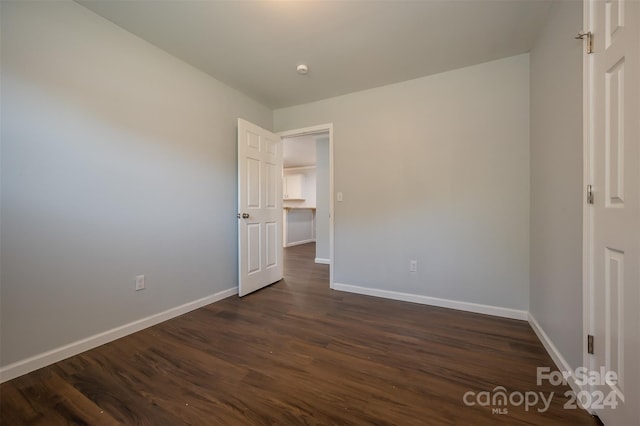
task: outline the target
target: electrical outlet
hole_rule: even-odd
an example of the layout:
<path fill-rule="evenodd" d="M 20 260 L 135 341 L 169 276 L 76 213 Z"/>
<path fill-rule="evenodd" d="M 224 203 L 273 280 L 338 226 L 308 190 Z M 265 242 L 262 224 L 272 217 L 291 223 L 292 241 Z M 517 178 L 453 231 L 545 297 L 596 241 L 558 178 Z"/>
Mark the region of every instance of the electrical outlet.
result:
<path fill-rule="evenodd" d="M 137 291 L 145 289 L 145 276 L 143 275 L 137 275 L 135 278 L 135 290 Z"/>
<path fill-rule="evenodd" d="M 417 272 L 417 260 L 410 260 L 409 265 L 409 271 L 412 272 Z"/>

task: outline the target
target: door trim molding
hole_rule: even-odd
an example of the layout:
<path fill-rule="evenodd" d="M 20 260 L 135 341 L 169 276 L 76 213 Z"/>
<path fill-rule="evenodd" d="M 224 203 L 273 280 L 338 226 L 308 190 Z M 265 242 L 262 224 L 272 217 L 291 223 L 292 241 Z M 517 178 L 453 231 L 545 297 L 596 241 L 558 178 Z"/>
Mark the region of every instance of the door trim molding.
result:
<path fill-rule="evenodd" d="M 329 136 L 329 191 L 330 195 L 329 200 L 329 251 L 330 249 L 328 262 L 330 270 L 329 287 L 334 290 L 334 266 L 335 262 L 334 245 L 334 172 L 334 146 L 333 123 L 326 123 L 313 126 L 276 132 L 281 138 L 307 135 L 328 132 Z"/>
<path fill-rule="evenodd" d="M 591 57 L 583 51 L 583 159 L 583 185 L 582 189 L 583 211 L 582 271 L 583 287 L 583 337 L 582 342 L 583 366 L 591 369 L 592 360 L 587 350 L 587 336 L 591 334 L 594 326 L 593 321 L 593 288 L 591 256 L 592 246 L 592 205 L 587 203 L 587 185 L 593 184 L 592 173 L 592 145 L 591 141 L 592 131 L 591 106 L 592 75 L 590 67 Z M 583 31 L 592 31 L 593 27 L 592 23 L 591 0 L 583 0 Z"/>

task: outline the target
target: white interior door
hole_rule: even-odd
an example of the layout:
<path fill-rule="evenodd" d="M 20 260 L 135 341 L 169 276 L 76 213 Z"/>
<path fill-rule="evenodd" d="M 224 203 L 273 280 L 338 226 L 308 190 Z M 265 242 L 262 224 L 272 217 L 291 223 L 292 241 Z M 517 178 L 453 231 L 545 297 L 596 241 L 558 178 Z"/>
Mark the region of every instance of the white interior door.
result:
<path fill-rule="evenodd" d="M 594 337 L 594 354 L 590 358 L 590 371 L 616 372 L 617 379 L 592 387 L 589 404 L 606 425 L 640 425 L 640 147 L 640 2 L 636 0 L 626 1 L 590 0 L 587 11 L 593 37 L 593 52 L 587 59 L 589 80 L 588 101 L 590 106 L 589 123 L 589 173 L 594 193 L 593 205 L 589 207 L 588 218 L 589 233 L 587 237 L 591 312 L 591 333 Z"/>
<path fill-rule="evenodd" d="M 283 275 L 282 214 L 282 143 L 280 137 L 270 132 L 242 119 L 238 119 L 238 219 L 239 273 L 239 295 L 243 296 L 282 279 Z"/>

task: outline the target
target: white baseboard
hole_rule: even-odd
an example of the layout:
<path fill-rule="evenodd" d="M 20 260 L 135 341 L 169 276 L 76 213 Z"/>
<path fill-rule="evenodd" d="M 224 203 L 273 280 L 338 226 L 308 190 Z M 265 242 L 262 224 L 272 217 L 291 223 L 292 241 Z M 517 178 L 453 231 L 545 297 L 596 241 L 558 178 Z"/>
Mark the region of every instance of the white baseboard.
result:
<path fill-rule="evenodd" d="M 286 242 L 285 247 L 288 247 L 300 245 L 309 243 L 316 242 L 316 240 L 314 239 L 307 239 L 309 240 L 304 240 L 287 243 Z"/>
<path fill-rule="evenodd" d="M 135 321 L 63 346 L 0 368 L 0 383 L 4 382 L 81 353 L 157 324 L 207 305 L 237 294 L 239 288 L 233 287 L 202 298 Z"/>
<path fill-rule="evenodd" d="M 322 258 L 317 258 L 316 256 L 315 261 L 315 263 L 322 264 L 331 264 L 331 260 L 330 259 Z"/>
<path fill-rule="evenodd" d="M 334 289 L 336 290 L 403 301 L 454 309 L 465 311 L 521 320 L 528 320 L 528 315 L 527 311 L 488 305 L 479 304 L 412 294 L 371 288 L 339 283 L 334 283 Z"/>
<path fill-rule="evenodd" d="M 581 386 L 576 383 L 576 378 L 574 372 L 574 368 L 572 368 L 553 343 L 549 337 L 544 331 L 533 315 L 529 312 L 528 317 L 528 322 L 552 359 L 559 371 L 570 373 L 567 382 L 576 394 L 583 390 Z M 578 397 L 578 403 L 580 402 Z"/>

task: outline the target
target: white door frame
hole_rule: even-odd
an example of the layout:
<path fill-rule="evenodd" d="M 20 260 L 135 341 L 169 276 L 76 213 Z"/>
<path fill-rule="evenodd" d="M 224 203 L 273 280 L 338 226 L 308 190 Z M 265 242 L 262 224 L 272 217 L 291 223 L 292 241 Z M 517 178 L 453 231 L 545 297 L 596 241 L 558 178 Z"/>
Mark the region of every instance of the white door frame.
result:
<path fill-rule="evenodd" d="M 331 289 L 334 289 L 334 265 L 335 261 L 334 248 L 334 161 L 333 163 L 334 154 L 333 123 L 328 123 L 302 128 L 289 130 L 275 133 L 282 138 L 301 136 L 320 133 L 329 133 L 329 191 L 330 195 L 329 200 L 329 236 L 330 260 L 329 264 L 330 272 L 330 278 L 329 285 Z"/>
<path fill-rule="evenodd" d="M 599 368 L 593 355 L 588 354 L 587 335 L 594 335 L 598 325 L 596 321 L 597 310 L 596 289 L 596 272 L 593 260 L 597 234 L 594 233 L 594 222 L 596 218 L 593 207 L 587 200 L 587 185 L 595 184 L 595 168 L 599 159 L 596 157 L 595 122 L 594 109 L 591 105 L 594 101 L 593 91 L 595 79 L 600 77 L 593 73 L 591 55 L 584 53 L 583 58 L 583 195 L 583 259 L 582 263 L 583 283 L 583 341 L 582 345 L 583 355 L 582 365 L 589 371 L 595 371 Z M 592 8 L 596 0 L 583 0 L 583 31 L 594 31 L 596 17 Z M 598 387 L 586 383 L 581 389 L 590 393 Z M 604 197 L 604 192 L 596 187 L 595 197 Z M 586 407 L 591 414 L 599 414 L 591 407 Z M 602 340 L 598 341 L 597 334 L 595 345 L 602 344 Z M 635 324 L 624 323 L 632 328 Z M 599 37 L 603 34 L 594 34 L 595 37 Z M 630 96 L 637 96 L 637 93 L 631 93 Z"/>
<path fill-rule="evenodd" d="M 587 350 L 587 338 L 595 326 L 593 315 L 594 309 L 592 272 L 591 253 L 593 245 L 592 224 L 592 210 L 588 204 L 586 187 L 592 183 L 592 163 L 593 149 L 591 141 L 592 128 L 591 109 L 591 85 L 590 59 L 587 54 L 583 52 L 583 162 L 583 185 L 582 189 L 583 197 L 583 240 L 582 244 L 583 250 L 582 272 L 583 278 L 583 335 L 582 344 L 583 362 L 582 366 L 591 369 L 591 358 Z M 583 27 L 587 32 L 592 28 L 590 0 L 583 0 Z M 587 410 L 593 414 L 594 410 Z"/>

